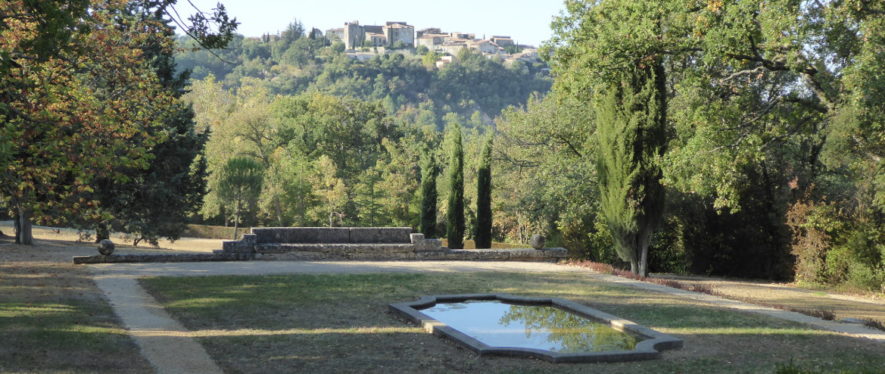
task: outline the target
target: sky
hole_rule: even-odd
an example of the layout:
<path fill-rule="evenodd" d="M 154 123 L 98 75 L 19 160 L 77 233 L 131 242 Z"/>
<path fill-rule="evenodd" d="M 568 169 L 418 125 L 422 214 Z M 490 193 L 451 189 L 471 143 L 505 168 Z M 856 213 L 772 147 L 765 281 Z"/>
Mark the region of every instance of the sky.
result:
<path fill-rule="evenodd" d="M 552 19 L 564 9 L 563 0 L 352 0 L 201 0 L 189 0 L 199 9 L 205 12 L 215 7 L 218 2 L 223 3 L 229 14 L 240 22 L 238 33 L 248 36 L 259 36 L 266 33 L 274 34 L 285 29 L 288 24 L 297 19 L 309 30 L 315 26 L 324 32 L 328 29 L 342 27 L 345 22 L 358 21 L 364 25 L 382 25 L 387 21 L 406 21 L 418 30 L 431 27 L 441 28 L 443 32 L 458 32 L 473 33 L 479 38 L 495 35 L 510 35 L 517 43 L 537 46 L 551 37 L 550 24 Z M 176 7 L 180 13 L 194 13 L 187 0 L 179 0 Z"/>

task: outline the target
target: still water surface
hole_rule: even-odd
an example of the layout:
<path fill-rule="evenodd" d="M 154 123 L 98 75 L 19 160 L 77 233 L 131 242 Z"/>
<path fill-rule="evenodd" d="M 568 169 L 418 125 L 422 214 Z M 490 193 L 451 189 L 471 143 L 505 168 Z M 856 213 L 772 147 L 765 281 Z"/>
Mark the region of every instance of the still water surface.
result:
<path fill-rule="evenodd" d="M 551 306 L 533 306 L 508 304 L 497 300 L 476 300 L 456 303 L 440 303 L 421 312 L 492 347 L 511 347 L 540 349 L 563 353 L 574 353 L 628 350 L 635 348 L 637 338 L 614 329 L 608 324 L 585 318 Z"/>

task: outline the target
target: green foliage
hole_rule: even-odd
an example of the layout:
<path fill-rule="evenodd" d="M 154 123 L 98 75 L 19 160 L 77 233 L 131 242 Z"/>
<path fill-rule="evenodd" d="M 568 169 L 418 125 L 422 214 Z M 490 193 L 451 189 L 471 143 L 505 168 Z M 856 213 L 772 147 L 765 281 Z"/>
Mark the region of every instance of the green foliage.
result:
<path fill-rule="evenodd" d="M 600 202 L 600 214 L 605 220 L 620 258 L 630 263 L 634 274 L 647 275 L 647 253 L 652 234 L 663 212 L 664 198 L 663 188 L 660 184 L 660 170 L 656 162 L 663 152 L 665 116 L 661 113 L 666 110 L 662 97 L 666 94 L 660 90 L 658 80 L 663 80 L 662 69 L 638 72 L 620 85 L 610 87 L 601 99 L 595 102 L 597 129 Z"/>
<path fill-rule="evenodd" d="M 452 134 L 449 155 L 448 180 L 449 188 L 447 211 L 447 223 L 446 227 L 447 231 L 448 247 L 452 249 L 462 249 L 465 231 L 464 194 L 464 180 L 463 169 L 464 159 L 461 126 L 456 124 L 451 130 Z"/>
<path fill-rule="evenodd" d="M 1 147 L 9 151 L 0 171 L 4 181 L 0 186 L 0 200 L 14 216 L 21 217 L 17 240 L 30 245 L 29 218 L 44 223 L 62 224 L 74 221 L 94 221 L 110 218 L 100 208 L 94 194 L 94 181 L 101 179 L 125 182 L 133 178 L 127 172 L 148 168 L 152 147 L 166 139 L 161 118 L 177 110 L 171 93 L 165 88 L 150 59 L 140 52 L 153 43 L 166 45 L 165 34 L 151 21 L 128 16 L 123 4 L 103 3 L 91 5 L 87 16 L 84 2 L 73 2 L 68 4 L 21 2 L 4 2 L 0 7 L 0 35 L 4 41 L 0 54 L 0 68 L 3 72 L 0 84 L 0 115 L 4 120 L 0 125 Z M 146 32 L 136 34 L 143 27 Z"/>
<path fill-rule="evenodd" d="M 233 237 L 236 238 L 237 226 L 240 222 L 244 211 L 253 209 L 257 202 L 261 189 L 263 178 L 263 173 L 262 166 L 256 161 L 251 158 L 245 157 L 235 157 L 228 160 L 221 171 L 217 192 L 219 197 L 226 206 L 232 210 L 232 220 L 235 224 Z"/>
<path fill-rule="evenodd" d="M 660 160 L 665 184 L 679 197 L 678 204 L 670 204 L 666 223 L 676 233 L 656 236 L 654 247 L 666 249 L 667 256 L 656 259 L 659 263 L 696 272 L 780 278 L 788 278 L 792 265 L 788 250 L 792 241 L 800 279 L 828 279 L 826 254 L 848 241 L 849 234 L 867 225 L 882 226 L 883 146 L 881 101 L 885 90 L 881 80 L 883 44 L 882 4 L 846 2 L 800 2 L 785 0 L 761 4 L 752 2 L 712 2 L 695 7 L 676 1 L 567 1 L 567 12 L 553 22 L 554 37 L 545 48 L 556 76 L 556 93 L 588 102 L 628 72 L 659 60 L 668 77 L 662 89 L 671 100 L 666 107 L 668 150 Z M 819 207 L 826 197 L 837 211 L 846 228 L 836 231 L 812 225 L 813 214 L 790 217 L 787 213 L 799 201 Z M 875 260 L 865 257 L 858 261 L 874 269 Z M 837 251 L 837 258 L 853 257 L 846 251 Z M 840 269 L 849 269 L 848 262 L 840 260 Z M 672 261 L 682 252 L 685 262 Z"/>
<path fill-rule="evenodd" d="M 259 161 L 265 173 L 258 209 L 245 218 L 249 222 L 279 225 L 382 225 L 417 226 L 419 213 L 417 200 L 419 148 L 406 146 L 412 144 L 423 148 L 422 134 L 415 129 L 401 125 L 388 116 L 381 103 L 329 96 L 319 93 L 272 97 L 266 88 L 249 78 L 236 94 L 231 94 L 211 79 L 194 83 L 188 97 L 198 112 L 198 124 L 213 131 L 207 146 L 210 191 L 205 198 L 203 213 L 208 220 L 223 215 L 224 207 L 216 189 L 225 162 L 233 155 L 247 155 Z"/>
<path fill-rule="evenodd" d="M 489 137 L 483 147 L 480 157 L 480 164 L 477 173 L 476 226 L 475 243 L 477 249 L 486 248 L 491 248 L 492 242 L 492 189 L 491 158 L 493 137 Z"/>
<path fill-rule="evenodd" d="M 836 203 L 818 202 L 807 199 L 799 201 L 792 206 L 788 214 L 788 222 L 794 233 L 793 253 L 796 257 L 796 279 L 803 282 L 846 286 L 850 289 L 876 292 L 885 289 L 885 234 L 879 225 L 852 222 Z"/>
<path fill-rule="evenodd" d="M 437 182 L 438 168 L 432 154 L 427 154 L 424 158 L 422 163 L 421 194 L 421 213 L 419 231 L 424 234 L 426 238 L 436 238 L 437 213 L 437 204 L 438 196 L 436 186 Z"/>
<path fill-rule="evenodd" d="M 545 234 L 552 245 L 566 246 L 573 256 L 599 259 L 598 252 L 609 250 L 610 246 L 598 246 L 592 238 L 598 232 L 594 225 L 597 202 L 595 156 L 596 147 L 589 145 L 595 126 L 590 108 L 574 99 L 553 93 L 544 98 L 532 98 L 525 109 L 511 108 L 505 111 L 497 121 L 496 153 L 501 158 L 492 171 L 494 180 L 498 181 L 493 192 L 493 206 L 495 229 L 515 242 L 527 243 L 533 234 Z"/>
<path fill-rule="evenodd" d="M 508 69 L 499 61 L 489 59 L 479 54 L 467 54 L 442 71 L 436 71 L 435 63 L 442 56 L 435 52 L 411 56 L 395 53 L 379 55 L 366 61 L 355 60 L 323 39 L 300 38 L 255 40 L 235 37 L 226 50 L 215 52 L 231 64 L 223 63 L 210 53 L 193 48 L 194 44 L 186 39 L 179 39 L 183 49 L 176 57 L 180 68 L 193 70 L 194 79 L 204 79 L 211 74 L 224 83 L 227 88 L 236 89 L 245 83 L 245 77 L 257 78 L 275 94 L 296 95 L 309 91 L 338 96 L 348 96 L 367 101 L 393 99 L 393 113 L 407 112 L 415 108 L 424 107 L 432 111 L 435 123 L 441 128 L 443 115 L 453 112 L 466 117 L 478 111 L 489 118 L 496 116 L 509 105 L 522 105 L 534 91 L 543 93 L 549 90 L 551 82 L 542 65 L 526 69 Z"/>
<path fill-rule="evenodd" d="M 159 31 L 144 41 L 141 47 L 165 89 L 169 92 L 176 102 L 161 117 L 167 137 L 151 150 L 151 165 L 146 169 L 132 169 L 127 171 L 128 181 L 122 182 L 106 179 L 95 181 L 94 190 L 103 210 L 113 217 L 111 221 L 83 223 L 99 225 L 97 240 L 104 239 L 102 233 L 108 230 L 125 232 L 135 235 L 135 244 L 144 240 L 156 245 L 158 238 L 165 237 L 176 241 L 180 236 L 188 216 L 196 212 L 201 204 L 205 188 L 206 165 L 202 155 L 208 134 L 195 132 L 194 114 L 191 108 L 180 100 L 188 76 L 187 72 L 176 75 L 172 46 L 173 29 L 170 25 L 172 21 L 161 18 L 155 8 L 161 5 L 149 2 L 131 3 L 127 11 L 129 18 L 134 16 L 154 21 Z"/>

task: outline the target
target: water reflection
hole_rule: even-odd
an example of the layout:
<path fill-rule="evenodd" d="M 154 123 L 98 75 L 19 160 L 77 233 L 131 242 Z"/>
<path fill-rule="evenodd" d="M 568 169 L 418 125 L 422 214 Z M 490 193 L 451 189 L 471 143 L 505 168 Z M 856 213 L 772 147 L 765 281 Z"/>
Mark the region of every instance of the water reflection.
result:
<path fill-rule="evenodd" d="M 493 299 L 493 301 L 469 301 L 458 303 L 440 303 L 421 312 L 460 331 L 490 346 L 497 347 L 512 347 L 540 349 L 564 353 L 594 352 L 633 349 L 638 341 L 635 337 L 611 328 L 609 324 L 591 320 L 551 306 L 532 306 L 507 304 Z"/>

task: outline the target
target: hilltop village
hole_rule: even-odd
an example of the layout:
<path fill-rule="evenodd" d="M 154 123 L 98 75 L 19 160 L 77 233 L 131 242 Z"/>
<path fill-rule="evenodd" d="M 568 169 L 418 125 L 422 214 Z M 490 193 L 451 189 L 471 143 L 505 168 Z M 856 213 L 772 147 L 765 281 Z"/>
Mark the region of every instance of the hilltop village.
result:
<path fill-rule="evenodd" d="M 464 50 L 477 51 L 491 58 L 500 57 L 507 66 L 518 60 L 528 62 L 535 62 L 539 59 L 537 49 L 533 46 L 519 45 L 509 36 L 494 35 L 488 38 L 477 39 L 474 33 L 444 32 L 439 28 L 427 28 L 416 31 L 415 27 L 405 22 L 388 22 L 384 25 L 362 25 L 357 21 L 344 23 L 344 27 L 326 30 L 324 36 L 331 41 L 343 41 L 348 56 L 362 60 L 368 59 L 378 54 L 383 54 L 393 50 L 409 52 L 422 49 L 439 54 L 440 57 L 436 64 L 439 69 L 452 62 L 455 57 Z M 316 33 L 320 30 L 315 30 L 311 33 Z"/>

